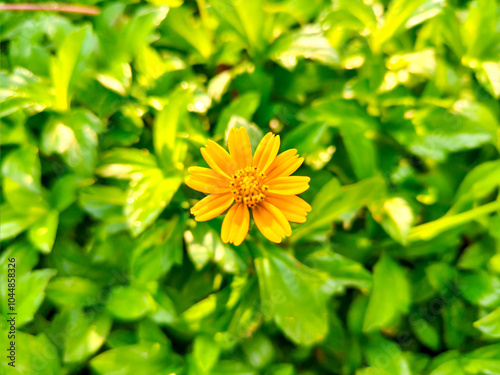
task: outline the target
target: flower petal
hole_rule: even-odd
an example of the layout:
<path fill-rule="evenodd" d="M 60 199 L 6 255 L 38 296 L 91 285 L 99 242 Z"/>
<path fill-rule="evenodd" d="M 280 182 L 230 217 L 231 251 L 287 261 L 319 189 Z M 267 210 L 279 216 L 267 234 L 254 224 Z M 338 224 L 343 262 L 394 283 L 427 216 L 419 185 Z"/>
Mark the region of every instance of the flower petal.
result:
<path fill-rule="evenodd" d="M 230 180 L 226 176 L 219 173 L 213 170 L 213 169 L 195 166 L 188 168 L 188 173 L 195 177 L 201 176 L 202 177 L 206 177 L 220 181 L 221 184 L 225 186 L 225 185 L 229 185 Z"/>
<path fill-rule="evenodd" d="M 231 129 L 228 137 L 228 146 L 230 155 L 236 162 L 239 168 L 244 168 L 252 165 L 252 151 L 249 137 L 247 132 L 244 127 L 237 128 L 239 129 L 233 128 Z"/>
<path fill-rule="evenodd" d="M 289 223 L 283 213 L 277 208 L 271 204 L 266 202 L 263 202 L 253 209 L 253 216 L 256 224 L 261 233 L 272 242 L 279 243 L 286 237 L 291 235 L 291 228 Z"/>
<path fill-rule="evenodd" d="M 195 190 L 208 194 L 219 194 L 227 192 L 230 190 L 229 183 L 229 179 L 212 170 L 208 168 L 198 167 L 191 167 L 187 169 L 191 176 L 188 176 L 185 182 L 188 186 Z"/>
<path fill-rule="evenodd" d="M 239 246 L 243 241 L 247 234 L 249 229 L 250 217 L 248 208 L 245 204 L 239 203 L 241 204 L 235 204 L 228 212 L 225 217 L 222 225 L 221 234 L 221 238 L 224 243 L 232 243 L 236 246 Z"/>
<path fill-rule="evenodd" d="M 286 196 L 267 197 L 266 201 L 275 206 L 282 212 L 288 221 L 298 223 L 302 223 L 306 221 L 307 212 L 311 211 L 310 205 L 301 198 L 294 195 Z"/>
<path fill-rule="evenodd" d="M 233 174 L 233 169 L 234 163 L 226 150 L 212 140 L 208 140 L 208 143 L 205 148 L 201 148 L 201 152 L 203 157 L 209 166 L 215 171 L 224 176 L 229 177 Z"/>
<path fill-rule="evenodd" d="M 304 158 L 300 157 L 296 154 L 298 150 L 292 149 L 286 151 L 282 153 L 277 156 L 269 167 L 267 173 L 267 178 L 270 179 L 278 177 L 284 177 L 289 176 L 293 173 L 300 167 L 304 160 Z"/>
<path fill-rule="evenodd" d="M 262 139 L 257 148 L 254 156 L 253 165 L 259 167 L 260 171 L 265 172 L 269 166 L 274 160 L 279 150 L 280 144 L 280 137 L 270 132 Z"/>
<path fill-rule="evenodd" d="M 234 201 L 233 195 L 229 193 L 230 194 L 213 194 L 209 195 L 201 200 L 195 205 L 191 208 L 190 212 L 195 216 L 195 220 L 199 222 L 210 220 L 221 214 L 225 211 L 231 206 Z"/>
<path fill-rule="evenodd" d="M 274 222 L 271 216 L 260 204 L 252 209 L 253 218 L 260 232 L 269 240 L 276 243 L 280 243 L 282 241 L 282 237 L 273 229 L 272 225 L 273 227 Z"/>
<path fill-rule="evenodd" d="M 270 196 L 281 195 L 292 195 L 299 194 L 305 191 L 309 188 L 308 182 L 310 181 L 310 177 L 298 176 L 288 176 L 286 177 L 279 177 L 272 179 L 268 181 L 269 189 L 266 195 L 269 194 Z"/>

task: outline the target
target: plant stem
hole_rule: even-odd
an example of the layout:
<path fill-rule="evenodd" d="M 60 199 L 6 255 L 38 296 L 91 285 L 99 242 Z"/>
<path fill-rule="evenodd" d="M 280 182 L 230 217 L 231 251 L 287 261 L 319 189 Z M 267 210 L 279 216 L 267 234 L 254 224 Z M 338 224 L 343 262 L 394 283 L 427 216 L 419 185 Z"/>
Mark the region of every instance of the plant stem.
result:
<path fill-rule="evenodd" d="M 444 231 L 468 222 L 474 219 L 498 210 L 500 210 L 500 199 L 499 201 L 495 201 L 456 215 L 444 217 L 431 222 L 420 225 L 416 227 L 412 228 L 408 236 L 408 241 L 427 240 L 436 236 Z"/>
<path fill-rule="evenodd" d="M 204 26 L 207 27 L 208 25 L 208 14 L 206 8 L 206 1 L 204 0 L 197 0 L 197 3 L 201 18 Z"/>
<path fill-rule="evenodd" d="M 100 8 L 93 6 L 87 6 L 68 4 L 49 3 L 41 4 L 30 4 L 27 3 L 23 4 L 0 4 L 0 11 L 39 11 L 54 12 L 69 13 L 91 15 L 100 15 Z"/>

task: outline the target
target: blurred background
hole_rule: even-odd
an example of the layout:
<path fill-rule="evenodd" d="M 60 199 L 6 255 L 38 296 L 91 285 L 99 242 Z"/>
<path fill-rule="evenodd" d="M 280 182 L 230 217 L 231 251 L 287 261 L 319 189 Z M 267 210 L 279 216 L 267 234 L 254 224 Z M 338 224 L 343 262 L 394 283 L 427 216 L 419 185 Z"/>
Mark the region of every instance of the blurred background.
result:
<path fill-rule="evenodd" d="M 1 374 L 206 375 L 417 375 L 500 374 L 500 101 L 500 3 L 495 0 L 333 0 L 127 0 L 42 3 L 7 2 L 0 5 L 0 75 L 1 177 L 0 216 Z M 183 184 L 189 165 L 205 166 L 199 150 L 210 138 L 225 147 L 227 128 L 245 125 L 254 144 L 269 130 L 281 136 L 282 150 L 296 148 L 306 161 L 296 174 L 311 177 L 311 188 L 301 196 L 313 206 L 306 223 L 293 226 L 293 235 L 280 245 L 269 243 L 252 224 L 247 240 L 237 248 L 220 241 L 221 218 L 196 224 L 188 210 L 204 196 Z M 16 368 L 8 367 L 8 264 L 16 258 Z"/>

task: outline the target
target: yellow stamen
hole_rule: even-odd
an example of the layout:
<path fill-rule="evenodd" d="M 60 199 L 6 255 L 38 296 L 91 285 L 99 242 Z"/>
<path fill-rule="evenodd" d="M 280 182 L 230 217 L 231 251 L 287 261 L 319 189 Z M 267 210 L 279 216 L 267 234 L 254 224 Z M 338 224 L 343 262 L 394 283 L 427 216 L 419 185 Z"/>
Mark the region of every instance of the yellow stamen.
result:
<path fill-rule="evenodd" d="M 267 176 L 255 166 L 253 167 L 248 167 L 241 169 L 232 176 L 230 183 L 230 187 L 237 203 L 242 202 L 249 207 L 252 208 L 265 198 L 264 192 L 269 190 L 269 186 L 264 184 L 263 182 Z"/>

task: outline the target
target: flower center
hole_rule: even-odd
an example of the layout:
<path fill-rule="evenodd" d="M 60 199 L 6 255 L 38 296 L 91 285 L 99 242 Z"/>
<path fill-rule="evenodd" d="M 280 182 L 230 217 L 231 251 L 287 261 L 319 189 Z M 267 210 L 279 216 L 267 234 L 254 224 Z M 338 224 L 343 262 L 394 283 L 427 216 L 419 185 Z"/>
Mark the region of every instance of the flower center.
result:
<path fill-rule="evenodd" d="M 238 203 L 242 202 L 251 208 L 256 207 L 258 203 L 265 198 L 265 192 L 270 188 L 266 185 L 263 182 L 266 177 L 264 173 L 259 171 L 257 167 L 247 167 L 240 170 L 233 175 L 230 182 L 230 186 L 236 202 Z"/>

